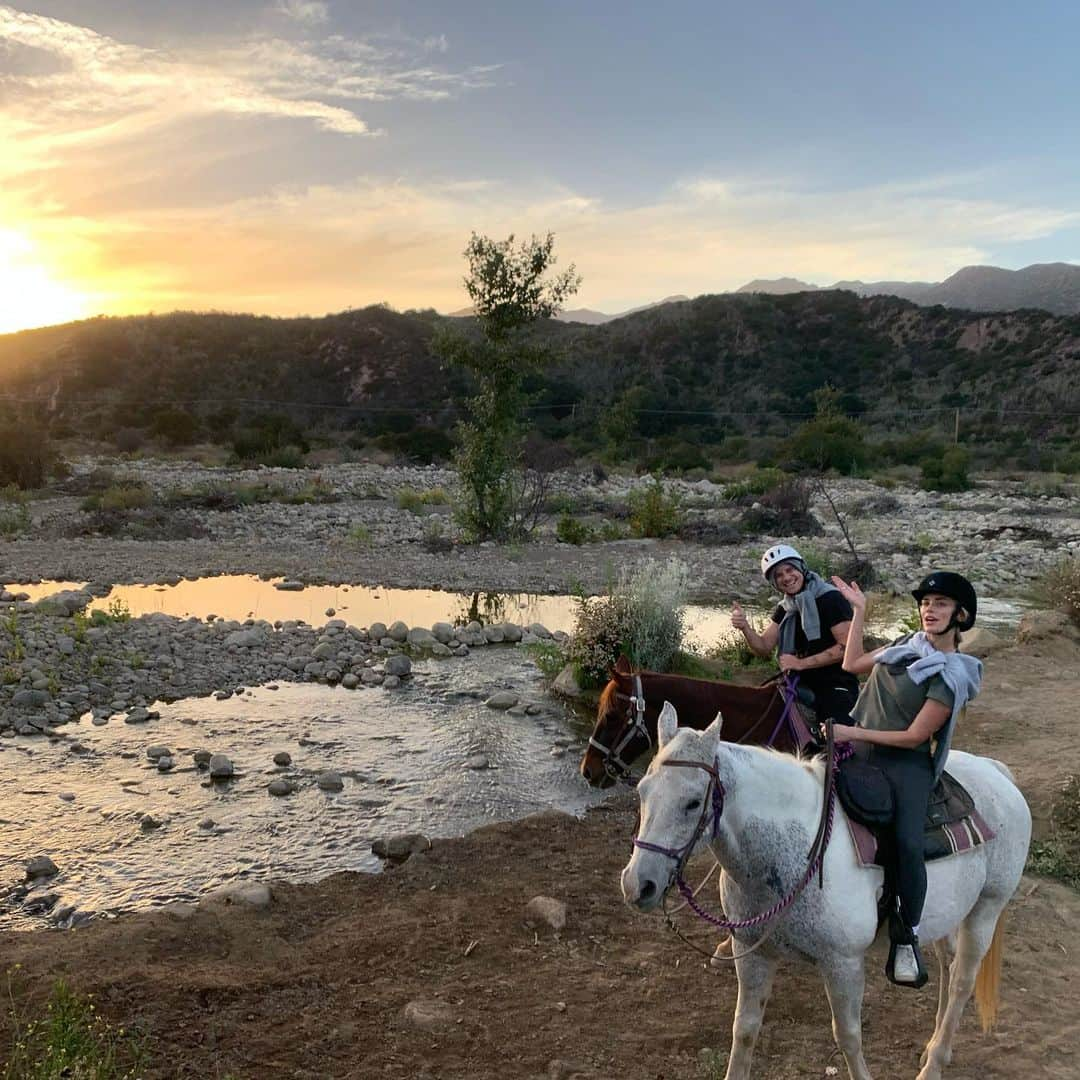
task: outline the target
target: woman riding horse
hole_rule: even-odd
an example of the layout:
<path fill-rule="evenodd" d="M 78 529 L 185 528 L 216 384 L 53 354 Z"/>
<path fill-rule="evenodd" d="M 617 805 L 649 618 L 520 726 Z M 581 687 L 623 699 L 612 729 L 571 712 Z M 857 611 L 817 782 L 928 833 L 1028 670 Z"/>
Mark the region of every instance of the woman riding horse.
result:
<path fill-rule="evenodd" d="M 778 664 L 782 671 L 798 674 L 801 687 L 812 691 L 817 719 L 823 724 L 827 718 L 847 725 L 858 695 L 858 679 L 842 668 L 841 662 L 852 616 L 852 607 L 841 592 L 810 570 L 797 550 L 785 543 L 769 548 L 761 558 L 761 571 L 766 581 L 780 593 L 782 598 L 764 632 L 760 634 L 752 627 L 740 605 L 736 604 L 731 615 L 732 625 L 742 633 L 753 653 L 767 658 L 778 648 Z"/>
<path fill-rule="evenodd" d="M 982 665 L 976 658 L 957 652 L 961 632 L 974 626 L 977 607 L 976 592 L 967 578 L 953 572 L 933 571 L 912 592 L 919 606 L 921 632 L 901 637 L 890 646 L 866 654 L 862 643 L 866 598 L 857 584 L 832 579 L 854 610 L 842 666 L 853 675 L 870 673 L 851 716 L 855 726 L 844 729 L 842 738 L 855 742 L 857 755 L 886 774 L 894 793 L 893 833 L 899 910 L 889 924 L 893 943 L 886 972 L 894 983 L 920 988 L 927 980 L 918 945 L 918 930 L 926 895 L 927 877 L 924 856 L 924 833 L 929 797 L 943 771 L 958 713 L 980 690 Z"/>

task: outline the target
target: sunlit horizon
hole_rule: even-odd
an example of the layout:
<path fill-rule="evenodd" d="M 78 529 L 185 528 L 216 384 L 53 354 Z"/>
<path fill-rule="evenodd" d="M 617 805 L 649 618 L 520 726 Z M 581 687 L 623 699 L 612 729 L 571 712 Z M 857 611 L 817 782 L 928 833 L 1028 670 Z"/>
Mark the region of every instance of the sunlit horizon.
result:
<path fill-rule="evenodd" d="M 919 0 L 896 10 L 836 1 L 813 14 L 791 0 L 761 11 L 702 0 L 682 0 L 670 11 L 603 0 L 587 5 L 502 6 L 417 0 L 406 12 L 388 0 L 359 5 L 273 0 L 195 0 L 194 14 L 170 5 L 115 5 L 102 0 L 0 0 L 0 334 L 91 317 L 193 311 L 312 317 L 377 304 L 450 312 L 466 306 L 462 253 L 471 231 L 497 237 L 554 231 L 560 264 L 575 263 L 584 283 L 570 305 L 614 314 L 670 296 L 728 292 L 754 279 L 792 277 L 820 286 L 843 280 L 940 281 L 973 263 L 1010 269 L 1072 259 L 1080 246 L 1080 150 L 1070 136 L 1080 74 L 1072 59 L 1080 10 L 1057 10 L 1046 20 L 1018 11 L 987 19 L 981 6 L 961 0 L 947 11 Z"/>

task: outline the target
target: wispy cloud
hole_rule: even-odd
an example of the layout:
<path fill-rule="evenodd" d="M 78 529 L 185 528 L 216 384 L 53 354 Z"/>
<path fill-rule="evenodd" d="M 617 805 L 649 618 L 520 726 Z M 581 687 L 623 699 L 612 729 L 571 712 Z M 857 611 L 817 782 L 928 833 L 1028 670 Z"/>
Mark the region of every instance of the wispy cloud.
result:
<path fill-rule="evenodd" d="M 327 4 L 318 0 L 277 0 L 272 10 L 277 14 L 300 23 L 315 24 L 321 24 L 329 21 L 329 9 Z"/>

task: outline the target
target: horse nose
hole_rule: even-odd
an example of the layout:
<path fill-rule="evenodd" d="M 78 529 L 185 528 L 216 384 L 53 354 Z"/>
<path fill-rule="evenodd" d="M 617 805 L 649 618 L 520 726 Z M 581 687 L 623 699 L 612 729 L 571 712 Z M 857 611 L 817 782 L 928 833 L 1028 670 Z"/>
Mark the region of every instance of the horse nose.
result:
<path fill-rule="evenodd" d="M 593 774 L 587 760 L 583 760 L 580 767 L 581 774 L 585 780 L 591 784 L 593 781 Z"/>
<path fill-rule="evenodd" d="M 648 879 L 642 883 L 639 893 L 638 900 L 638 904 L 647 904 L 656 896 L 657 888 L 656 883 Z"/>

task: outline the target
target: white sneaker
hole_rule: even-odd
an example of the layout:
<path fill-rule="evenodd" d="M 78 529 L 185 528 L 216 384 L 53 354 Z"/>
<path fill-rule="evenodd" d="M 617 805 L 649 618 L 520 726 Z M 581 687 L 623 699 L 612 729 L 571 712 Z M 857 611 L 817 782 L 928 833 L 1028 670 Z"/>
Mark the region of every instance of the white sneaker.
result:
<path fill-rule="evenodd" d="M 919 967 L 914 950 L 911 945 L 896 945 L 893 963 L 893 978 L 895 982 L 916 984 L 920 975 Z"/>

